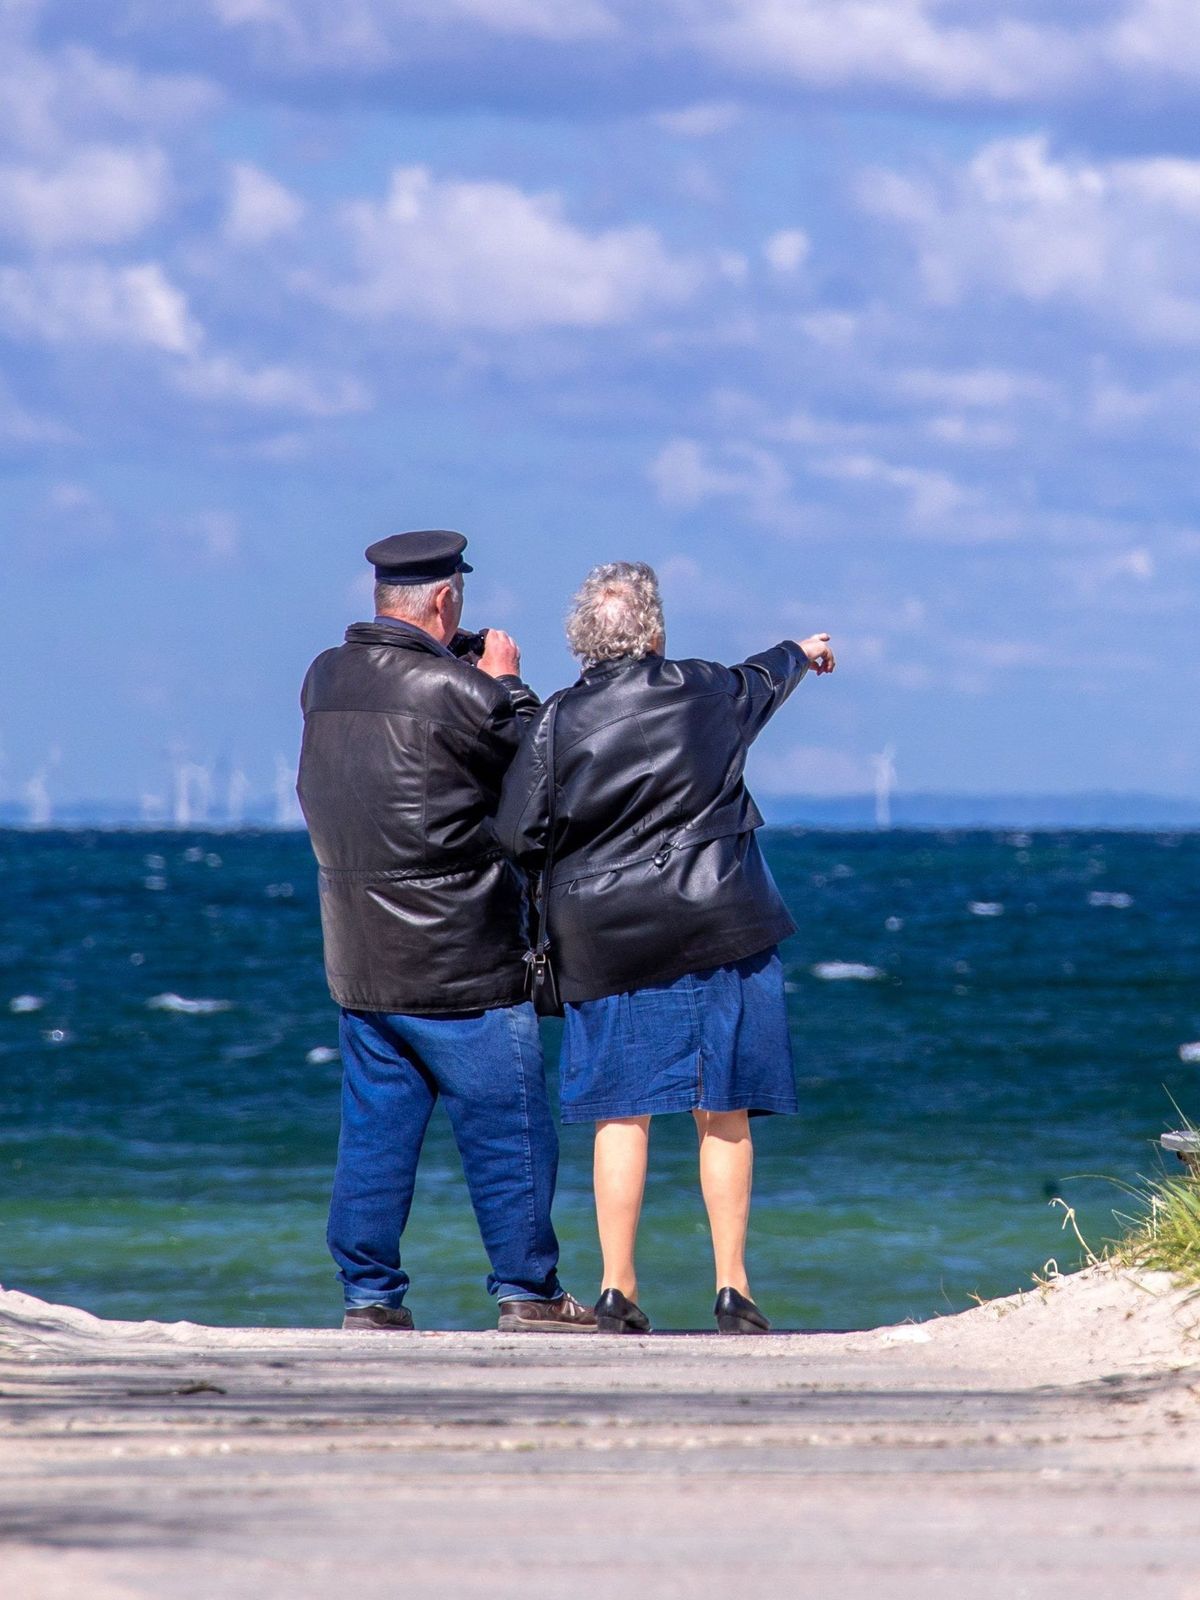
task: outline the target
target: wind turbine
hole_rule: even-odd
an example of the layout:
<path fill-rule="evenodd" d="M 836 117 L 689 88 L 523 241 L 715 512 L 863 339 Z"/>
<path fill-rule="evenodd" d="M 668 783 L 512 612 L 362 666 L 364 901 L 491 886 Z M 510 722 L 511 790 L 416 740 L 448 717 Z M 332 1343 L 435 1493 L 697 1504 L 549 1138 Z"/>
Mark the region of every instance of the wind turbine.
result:
<path fill-rule="evenodd" d="M 891 800 L 897 777 L 894 759 L 896 752 L 895 746 L 890 743 L 883 750 L 872 758 L 874 774 L 875 812 L 876 826 L 882 830 L 888 830 L 892 827 Z"/>
<path fill-rule="evenodd" d="M 49 774 L 62 763 L 61 747 L 55 746 L 49 752 L 46 760 L 38 771 L 22 786 L 27 808 L 27 825 L 32 828 L 48 828 L 52 822 L 52 805 L 48 785 Z"/>
<path fill-rule="evenodd" d="M 175 828 L 186 829 L 196 823 L 204 823 L 208 818 L 210 808 L 212 783 L 210 769 L 204 765 L 179 759 L 174 766 L 174 789 L 173 820 Z"/>
<path fill-rule="evenodd" d="M 27 808 L 27 827 L 40 829 L 48 828 L 52 821 L 52 807 L 47 783 L 48 769 L 44 766 L 26 782 L 23 790 Z"/>

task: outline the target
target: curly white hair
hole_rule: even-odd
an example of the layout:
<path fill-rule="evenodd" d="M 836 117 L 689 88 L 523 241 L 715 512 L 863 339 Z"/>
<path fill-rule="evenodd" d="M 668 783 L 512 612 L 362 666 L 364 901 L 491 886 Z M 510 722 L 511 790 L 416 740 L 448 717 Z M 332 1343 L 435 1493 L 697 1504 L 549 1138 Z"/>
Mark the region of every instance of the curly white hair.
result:
<path fill-rule="evenodd" d="M 594 567 L 575 596 L 566 621 L 567 640 L 572 653 L 587 666 L 626 656 L 642 657 L 662 648 L 665 637 L 665 625 L 657 575 L 648 564 L 637 562 L 613 562 Z"/>

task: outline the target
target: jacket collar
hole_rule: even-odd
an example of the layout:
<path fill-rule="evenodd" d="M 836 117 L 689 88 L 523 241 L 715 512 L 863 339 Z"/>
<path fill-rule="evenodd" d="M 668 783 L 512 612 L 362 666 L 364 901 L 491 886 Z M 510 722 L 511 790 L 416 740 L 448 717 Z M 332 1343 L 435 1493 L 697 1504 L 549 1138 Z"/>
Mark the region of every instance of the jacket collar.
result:
<path fill-rule="evenodd" d="M 380 645 L 386 645 L 429 654 L 444 658 L 454 659 L 452 653 L 429 634 L 415 625 L 394 618 L 378 618 L 372 622 L 353 623 L 346 631 L 346 643 Z"/>
<path fill-rule="evenodd" d="M 603 682 L 619 675 L 638 665 L 659 658 L 652 655 L 626 655 L 590 665 L 583 669 L 580 681 L 589 684 Z"/>

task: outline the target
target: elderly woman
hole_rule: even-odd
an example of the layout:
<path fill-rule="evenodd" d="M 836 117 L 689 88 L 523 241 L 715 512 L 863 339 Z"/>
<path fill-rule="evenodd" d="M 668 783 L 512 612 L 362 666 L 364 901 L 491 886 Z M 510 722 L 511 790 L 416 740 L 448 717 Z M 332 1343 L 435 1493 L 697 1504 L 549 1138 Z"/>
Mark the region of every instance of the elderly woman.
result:
<path fill-rule="evenodd" d="M 563 1122 L 595 1121 L 595 1195 L 604 1274 L 596 1309 L 598 1330 L 614 1333 L 648 1332 L 650 1323 L 638 1304 L 635 1247 L 646 1174 L 650 1118 L 662 1112 L 692 1112 L 699 1136 L 699 1170 L 716 1263 L 717 1325 L 721 1333 L 766 1333 L 770 1325 L 752 1299 L 743 1260 L 753 1172 L 748 1115 L 797 1110 L 778 942 L 796 929 L 757 846 L 755 832 L 763 820 L 743 781 L 746 749 L 810 668 L 823 675 L 836 665 L 827 634 L 781 643 L 735 666 L 665 657 L 665 625 L 655 573 L 642 563 L 597 566 L 580 589 L 567 622 L 567 640 L 584 667 L 578 683 L 554 696 L 534 719 L 504 784 L 498 827 L 502 842 L 528 869 L 542 871 L 552 844 L 547 905 L 551 955 L 565 1014 L 560 1090 Z"/>

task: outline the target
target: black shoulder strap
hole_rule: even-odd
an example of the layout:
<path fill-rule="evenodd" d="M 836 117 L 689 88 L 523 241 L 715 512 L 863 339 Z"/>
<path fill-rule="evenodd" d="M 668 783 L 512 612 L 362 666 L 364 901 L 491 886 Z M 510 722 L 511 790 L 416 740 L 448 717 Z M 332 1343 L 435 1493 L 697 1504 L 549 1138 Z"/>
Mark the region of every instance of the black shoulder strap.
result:
<path fill-rule="evenodd" d="M 546 752 L 545 756 L 547 787 L 547 837 L 545 857 L 540 877 L 537 911 L 537 927 L 534 949 L 537 954 L 544 954 L 549 946 L 548 906 L 555 851 L 557 816 L 556 729 L 559 699 L 550 702 L 546 720 Z"/>

